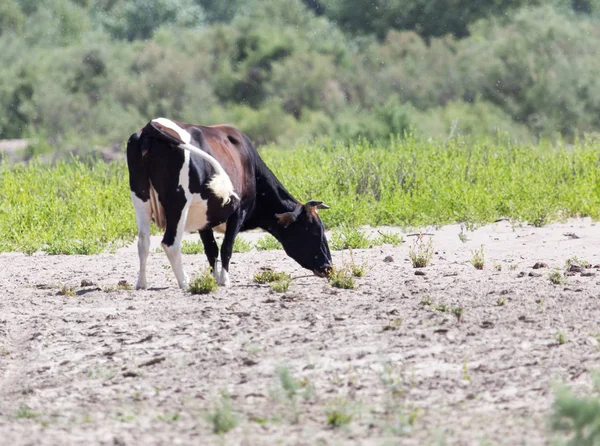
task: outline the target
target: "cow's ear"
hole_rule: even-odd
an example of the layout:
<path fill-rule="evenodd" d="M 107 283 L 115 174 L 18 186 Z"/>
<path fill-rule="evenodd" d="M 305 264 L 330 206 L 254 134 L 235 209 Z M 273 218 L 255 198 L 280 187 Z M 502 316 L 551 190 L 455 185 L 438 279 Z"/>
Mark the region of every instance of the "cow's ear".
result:
<path fill-rule="evenodd" d="M 304 205 L 307 211 L 314 207 L 318 209 L 329 209 L 329 206 L 325 204 L 321 201 L 314 200 L 310 200 Z"/>
<path fill-rule="evenodd" d="M 278 220 L 279 224 L 283 225 L 285 229 L 286 228 L 296 220 L 297 216 L 295 212 L 284 212 L 286 213 L 279 214 L 275 214 L 275 216 Z"/>

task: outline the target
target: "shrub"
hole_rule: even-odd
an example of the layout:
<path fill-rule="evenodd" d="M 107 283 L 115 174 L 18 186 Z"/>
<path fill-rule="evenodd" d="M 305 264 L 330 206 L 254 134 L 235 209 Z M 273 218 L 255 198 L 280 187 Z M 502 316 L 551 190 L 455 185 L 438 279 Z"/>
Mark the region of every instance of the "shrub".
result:
<path fill-rule="evenodd" d="M 191 281 L 189 287 L 189 291 L 193 294 L 207 294 L 213 292 L 217 289 L 217 282 L 211 271 L 207 268 Z"/>

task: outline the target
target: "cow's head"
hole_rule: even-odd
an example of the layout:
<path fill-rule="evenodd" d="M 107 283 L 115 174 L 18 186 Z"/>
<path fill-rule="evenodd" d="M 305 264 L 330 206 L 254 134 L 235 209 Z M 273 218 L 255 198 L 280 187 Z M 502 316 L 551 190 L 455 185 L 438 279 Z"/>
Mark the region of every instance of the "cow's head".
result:
<path fill-rule="evenodd" d="M 319 201 L 312 200 L 304 204 L 298 203 L 293 211 L 275 215 L 280 226 L 277 233 L 286 253 L 296 261 L 304 268 L 311 270 L 316 275 L 322 277 L 328 276 L 331 270 L 331 255 L 325 233 L 325 229 L 322 221 L 318 215 L 316 209 L 328 209 L 328 206 Z"/>

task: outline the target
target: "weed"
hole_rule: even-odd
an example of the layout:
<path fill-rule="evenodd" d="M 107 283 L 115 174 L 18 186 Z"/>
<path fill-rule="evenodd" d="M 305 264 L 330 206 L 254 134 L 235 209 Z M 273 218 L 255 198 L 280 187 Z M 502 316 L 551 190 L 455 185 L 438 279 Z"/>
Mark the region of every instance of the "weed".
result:
<path fill-rule="evenodd" d="M 290 275 L 285 272 L 277 272 L 269 268 L 270 269 L 264 269 L 258 273 L 254 274 L 253 281 L 258 284 L 263 284 L 282 281 L 290 281 L 291 279 Z"/>
<path fill-rule="evenodd" d="M 432 304 L 432 300 L 430 296 L 428 295 L 427 295 L 423 297 L 420 303 L 421 305 L 425 306 L 429 306 Z"/>
<path fill-rule="evenodd" d="M 558 271 L 553 271 L 549 276 L 549 278 L 550 282 L 556 285 L 558 285 L 564 283 L 565 280 L 562 274 Z"/>
<path fill-rule="evenodd" d="M 326 416 L 327 424 L 330 428 L 335 429 L 340 428 L 348 424 L 352 421 L 354 414 L 350 411 L 346 402 L 342 400 L 339 400 L 326 410 Z"/>
<path fill-rule="evenodd" d="M 58 292 L 58 295 L 66 296 L 70 296 L 71 297 L 76 295 L 76 287 L 66 284 L 62 284 Z"/>
<path fill-rule="evenodd" d="M 270 290 L 273 292 L 278 293 L 285 293 L 289 288 L 291 281 L 290 279 L 283 279 L 275 281 L 269 283 Z"/>
<path fill-rule="evenodd" d="M 471 263 L 476 269 L 481 270 L 484 268 L 484 247 L 485 246 L 481 245 L 479 250 L 474 250 L 470 253 L 472 253 L 472 257 L 470 261 Z"/>
<path fill-rule="evenodd" d="M 438 304 L 434 309 L 441 312 L 448 312 L 450 309 L 447 305 L 443 304 Z"/>
<path fill-rule="evenodd" d="M 23 405 L 17 409 L 14 415 L 15 418 L 20 419 L 32 419 L 36 418 L 40 415 L 36 413 L 35 413 L 30 410 L 28 406 L 24 405 Z"/>
<path fill-rule="evenodd" d="M 468 381 L 472 380 L 468 372 L 468 368 L 466 362 L 463 362 L 462 371 L 462 379 Z"/>
<path fill-rule="evenodd" d="M 289 421 L 295 424 L 299 422 L 299 412 L 297 406 L 299 397 L 306 400 L 313 395 L 314 390 L 307 380 L 299 380 L 293 376 L 288 367 L 276 367 L 276 385 L 271 392 L 271 397 L 277 401 L 282 402 L 286 407 L 286 412 L 289 416 Z"/>
<path fill-rule="evenodd" d="M 180 419 L 181 415 L 178 413 L 173 413 L 175 414 L 159 415 L 155 418 L 160 421 L 164 421 L 170 423 L 174 422 Z"/>
<path fill-rule="evenodd" d="M 365 233 L 354 227 L 342 226 L 341 227 L 333 231 L 330 244 L 330 248 L 333 250 L 356 249 L 367 249 L 373 247 L 373 241 Z"/>
<path fill-rule="evenodd" d="M 112 369 L 108 369 L 100 367 L 94 367 L 96 368 L 92 368 L 88 369 L 87 373 L 88 377 L 95 379 L 102 379 L 100 380 L 108 381 L 112 379 L 115 375 L 114 371 Z"/>
<path fill-rule="evenodd" d="M 217 282 L 211 271 L 207 268 L 191 281 L 188 289 L 190 293 L 195 294 L 207 294 L 213 292 L 217 289 Z"/>
<path fill-rule="evenodd" d="M 516 271 L 514 270 L 518 269 L 518 263 L 511 263 L 511 266 L 510 264 L 509 269 L 512 271 Z"/>
<path fill-rule="evenodd" d="M 252 250 L 252 243 L 248 241 L 241 237 L 236 237 L 234 241 L 233 250 L 234 253 L 243 253 L 248 252 Z"/>
<path fill-rule="evenodd" d="M 494 267 L 494 270 L 499 272 L 502 271 L 502 265 L 499 263 L 495 263 L 493 267 Z"/>
<path fill-rule="evenodd" d="M 572 265 L 580 266 L 586 268 L 590 266 L 590 264 L 587 260 L 573 256 L 575 257 L 568 258 L 565 262 L 565 270 L 569 270 Z"/>
<path fill-rule="evenodd" d="M 409 257 L 411 261 L 414 268 L 422 268 L 428 266 L 432 258 L 433 254 L 432 240 L 430 237 L 427 243 L 424 242 L 422 234 L 415 239 L 415 241 L 409 250 Z"/>
<path fill-rule="evenodd" d="M 395 318 L 387 325 L 383 326 L 383 331 L 397 330 L 401 327 L 403 320 L 402 318 Z"/>
<path fill-rule="evenodd" d="M 239 424 L 239 417 L 233 412 L 231 399 L 227 393 L 223 393 L 219 402 L 214 405 L 212 411 L 206 413 L 204 417 L 212 426 L 213 433 L 220 435 L 227 433 Z"/>
<path fill-rule="evenodd" d="M 403 239 L 402 235 L 393 232 L 385 231 L 378 231 L 379 236 L 377 238 L 374 242 L 375 245 L 380 245 L 387 244 L 391 245 L 395 247 L 403 243 L 404 239 Z"/>
<path fill-rule="evenodd" d="M 328 279 L 331 286 L 336 288 L 347 289 L 355 289 L 355 282 L 351 272 L 348 271 L 347 268 L 333 268 Z"/>
<path fill-rule="evenodd" d="M 256 241 L 255 246 L 258 251 L 271 250 L 279 250 L 283 249 L 282 245 L 276 238 L 269 234 L 268 234 Z"/>
<path fill-rule="evenodd" d="M 567 339 L 564 333 L 560 331 L 555 335 L 556 343 L 557 341 L 558 345 L 563 345 L 567 343 Z"/>
<path fill-rule="evenodd" d="M 464 308 L 462 307 L 455 307 L 453 308 L 452 309 L 452 313 L 456 318 L 459 323 L 461 322 L 464 314 Z"/>
<path fill-rule="evenodd" d="M 461 230 L 458 235 L 459 240 L 463 243 L 466 243 L 468 240 L 467 234 L 464 231 L 463 227 L 461 225 Z"/>
<path fill-rule="evenodd" d="M 363 277 L 366 273 L 368 265 L 366 261 L 361 264 L 356 263 L 351 249 L 350 251 L 350 262 L 344 262 L 343 268 L 348 270 L 353 277 Z"/>
<path fill-rule="evenodd" d="M 506 298 L 502 297 L 498 298 L 496 302 L 498 306 L 504 306 L 506 303 Z"/>
<path fill-rule="evenodd" d="M 597 372 L 593 374 L 594 391 L 584 396 L 579 396 L 567 387 L 563 385 L 557 386 L 554 393 L 555 395 L 551 419 L 551 426 L 554 431 L 562 434 L 570 440 L 566 444 L 575 446 L 582 445 L 596 445 L 600 444 L 600 373 Z"/>
<path fill-rule="evenodd" d="M 184 254 L 200 254 L 204 253 L 204 246 L 201 240 L 194 241 L 190 241 L 184 240 L 181 245 L 181 252 Z M 164 251 L 161 247 L 159 251 Z"/>

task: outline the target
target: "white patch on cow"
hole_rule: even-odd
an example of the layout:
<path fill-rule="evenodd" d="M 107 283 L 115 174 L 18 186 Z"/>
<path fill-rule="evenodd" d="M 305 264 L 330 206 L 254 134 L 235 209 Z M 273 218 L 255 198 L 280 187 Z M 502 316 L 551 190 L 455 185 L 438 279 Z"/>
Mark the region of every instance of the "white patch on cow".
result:
<path fill-rule="evenodd" d="M 222 286 L 228 287 L 232 284 L 231 283 L 228 271 L 226 270 L 221 266 L 218 276 L 216 277 L 218 286 Z"/>
<path fill-rule="evenodd" d="M 146 265 L 150 247 L 150 231 L 152 212 L 150 200 L 145 202 L 142 200 L 132 191 L 131 196 L 135 212 L 138 229 L 138 253 L 140 266 L 136 289 L 146 289 L 147 287 Z"/>
<path fill-rule="evenodd" d="M 207 213 L 208 210 L 207 201 L 202 199 L 199 194 L 193 194 L 192 202 L 190 206 L 186 223 L 185 227 L 185 231 L 191 233 L 199 231 L 205 228 L 208 224 Z"/>
<path fill-rule="evenodd" d="M 188 277 L 183 268 L 181 253 L 181 243 L 187 223 L 188 215 L 192 200 L 192 194 L 189 189 L 189 170 L 190 156 L 189 152 L 184 152 L 184 162 L 179 173 L 179 185 L 185 194 L 186 202 L 177 225 L 175 234 L 174 243 L 170 246 L 163 243 L 162 245 L 168 258 L 179 285 L 183 289 L 187 289 L 189 285 Z"/>
<path fill-rule="evenodd" d="M 155 122 L 174 131 L 179 135 L 182 142 L 179 147 L 184 150 L 195 154 L 201 157 L 211 164 L 216 172 L 212 179 L 208 182 L 208 186 L 217 197 L 221 198 L 223 205 L 227 205 L 231 201 L 231 197 L 236 197 L 239 201 L 239 196 L 235 191 L 230 178 L 217 160 L 207 153 L 191 144 L 191 135 L 184 129 L 179 126 L 174 122 L 165 118 L 157 118 L 152 121 Z"/>

